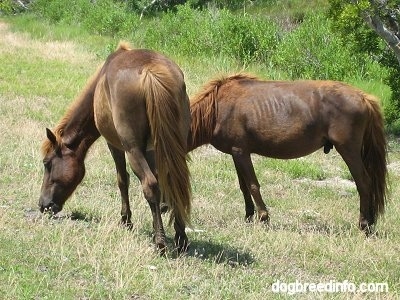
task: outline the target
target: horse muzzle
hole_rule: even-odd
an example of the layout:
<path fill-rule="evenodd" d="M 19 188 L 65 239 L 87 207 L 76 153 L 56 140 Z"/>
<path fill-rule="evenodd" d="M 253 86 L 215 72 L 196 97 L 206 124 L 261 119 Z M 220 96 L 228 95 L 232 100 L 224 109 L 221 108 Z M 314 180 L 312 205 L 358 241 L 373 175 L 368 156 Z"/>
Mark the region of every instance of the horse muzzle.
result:
<path fill-rule="evenodd" d="M 40 199 L 39 202 L 39 208 L 41 213 L 49 213 L 54 215 L 61 211 L 62 209 L 62 207 L 61 207 L 52 201 L 47 201 L 47 202 Z"/>

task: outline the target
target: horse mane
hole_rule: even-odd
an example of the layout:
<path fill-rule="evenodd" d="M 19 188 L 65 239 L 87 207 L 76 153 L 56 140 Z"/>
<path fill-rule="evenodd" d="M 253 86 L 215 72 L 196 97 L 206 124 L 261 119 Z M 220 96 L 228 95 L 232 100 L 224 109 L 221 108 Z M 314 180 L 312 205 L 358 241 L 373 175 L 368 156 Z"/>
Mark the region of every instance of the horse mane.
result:
<path fill-rule="evenodd" d="M 229 83 L 229 82 L 241 80 L 251 80 L 258 79 L 256 76 L 245 73 L 237 73 L 232 75 L 223 75 L 206 83 L 199 92 L 192 97 L 190 103 L 190 109 L 192 121 L 191 123 L 192 143 L 193 148 L 210 142 L 213 132 L 215 126 L 215 122 L 218 110 L 217 99 L 217 95 L 220 88 L 224 85 Z"/>
<path fill-rule="evenodd" d="M 104 63 L 99 66 L 94 74 L 87 80 L 86 85 L 69 107 L 64 115 L 61 119 L 58 124 L 53 130 L 53 132 L 56 137 L 58 145 L 53 145 L 51 141 L 48 139 L 45 140 L 42 145 L 41 150 L 43 156 L 54 150 L 55 147 L 61 147 L 62 145 L 61 138 L 64 132 L 64 129 L 70 120 L 72 115 L 74 114 L 76 110 L 84 101 L 89 91 L 93 86 L 93 85 L 98 78 L 98 76 L 104 64 Z M 120 50 L 127 51 L 132 50 L 132 47 L 130 43 L 126 41 L 120 41 L 114 53 Z"/>
<path fill-rule="evenodd" d="M 121 50 L 132 50 L 132 47 L 130 43 L 126 41 L 120 41 L 118 46 L 116 50 L 116 51 Z"/>
<path fill-rule="evenodd" d="M 81 105 L 84 102 L 89 91 L 92 87 L 94 83 L 98 78 L 98 76 L 102 68 L 103 64 L 101 64 L 97 69 L 95 73 L 88 79 L 85 86 L 75 99 L 70 105 L 66 112 L 54 129 L 52 130 L 55 136 L 57 141 L 57 145 L 54 145 L 47 137 L 42 144 L 41 151 L 43 156 L 45 156 L 56 148 L 61 147 L 63 143 L 62 143 L 61 139 L 63 135 L 65 127 L 71 119 L 71 117 Z"/>

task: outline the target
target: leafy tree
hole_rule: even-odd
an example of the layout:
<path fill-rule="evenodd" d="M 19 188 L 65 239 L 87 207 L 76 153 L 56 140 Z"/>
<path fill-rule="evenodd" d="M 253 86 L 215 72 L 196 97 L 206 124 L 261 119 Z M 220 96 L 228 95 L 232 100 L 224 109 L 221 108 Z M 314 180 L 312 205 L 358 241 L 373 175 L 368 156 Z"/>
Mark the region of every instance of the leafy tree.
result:
<path fill-rule="evenodd" d="M 349 1 L 339 0 L 329 0 L 330 5 L 329 14 L 335 23 L 335 28 L 339 31 L 347 38 L 351 40 L 355 46 L 353 51 L 366 52 L 373 56 L 384 66 L 389 69 L 389 75 L 386 79 L 387 84 L 391 87 L 392 93 L 391 99 L 389 104 L 385 106 L 385 118 L 390 128 L 399 132 L 400 126 L 400 87 L 399 83 L 400 73 L 400 30 L 399 26 L 400 16 L 400 0 L 353 0 Z"/>

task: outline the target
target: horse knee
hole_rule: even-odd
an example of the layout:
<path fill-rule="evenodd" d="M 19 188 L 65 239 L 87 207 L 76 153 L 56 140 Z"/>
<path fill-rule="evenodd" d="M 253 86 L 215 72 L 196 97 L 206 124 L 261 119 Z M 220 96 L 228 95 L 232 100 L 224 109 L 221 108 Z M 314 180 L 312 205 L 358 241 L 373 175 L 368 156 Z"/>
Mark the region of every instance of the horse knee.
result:
<path fill-rule="evenodd" d="M 157 180 L 147 180 L 149 181 L 145 181 L 143 184 L 142 183 L 144 196 L 149 203 L 150 204 L 159 204 L 159 200 L 160 200 L 158 196 L 159 194 L 159 189 Z"/>

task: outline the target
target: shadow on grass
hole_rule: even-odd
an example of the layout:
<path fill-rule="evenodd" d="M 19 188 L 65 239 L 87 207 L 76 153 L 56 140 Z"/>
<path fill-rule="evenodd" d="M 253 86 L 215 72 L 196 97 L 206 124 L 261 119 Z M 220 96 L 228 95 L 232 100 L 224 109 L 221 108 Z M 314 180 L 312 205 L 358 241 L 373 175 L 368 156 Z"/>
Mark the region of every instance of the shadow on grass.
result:
<path fill-rule="evenodd" d="M 76 211 L 72 211 L 71 213 L 67 215 L 67 219 L 68 218 L 75 221 L 81 221 L 93 223 L 99 223 L 99 218 L 90 214 L 80 212 Z"/>
<path fill-rule="evenodd" d="M 198 239 L 192 239 L 189 245 L 189 249 L 185 255 L 203 260 L 208 261 L 219 264 L 226 264 L 232 267 L 246 267 L 254 263 L 255 261 L 250 252 L 240 250 L 230 245 L 212 241 L 213 240 L 204 240 L 200 238 Z"/>
<path fill-rule="evenodd" d="M 61 211 L 55 215 L 53 215 L 49 213 L 42 213 L 37 209 L 27 208 L 29 209 L 25 209 L 24 214 L 25 218 L 33 221 L 45 218 L 52 221 L 59 222 L 65 220 L 81 221 L 91 223 L 99 223 L 99 217 L 94 216 L 94 215 L 76 211 L 68 212 Z"/>
<path fill-rule="evenodd" d="M 166 240 L 168 249 L 167 253 L 167 257 L 171 259 L 178 259 L 183 256 L 190 257 L 217 264 L 225 264 L 231 266 L 232 268 L 239 267 L 247 267 L 254 263 L 255 261 L 250 252 L 237 249 L 233 246 L 224 243 L 211 240 L 209 236 L 194 236 L 188 235 L 189 241 L 189 248 L 186 252 L 179 254 L 176 248 L 174 248 L 174 242 L 173 235 L 167 232 Z M 140 234 L 150 236 L 154 235 L 149 227 L 140 229 Z"/>

